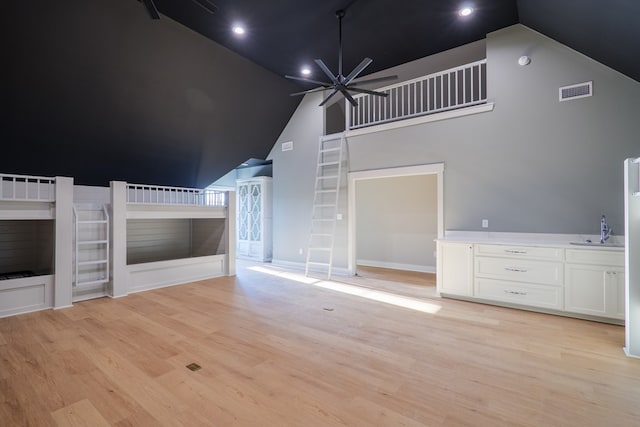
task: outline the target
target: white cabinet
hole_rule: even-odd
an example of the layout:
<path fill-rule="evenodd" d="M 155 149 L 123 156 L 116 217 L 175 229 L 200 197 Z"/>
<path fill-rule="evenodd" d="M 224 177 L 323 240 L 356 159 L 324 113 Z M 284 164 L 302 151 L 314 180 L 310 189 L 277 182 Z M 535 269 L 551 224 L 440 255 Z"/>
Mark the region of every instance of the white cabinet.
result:
<path fill-rule="evenodd" d="M 237 238 L 236 253 L 237 257 L 263 262 L 271 261 L 272 255 L 272 218 L 271 197 L 272 177 L 255 177 L 248 179 L 236 180 L 237 194 L 236 198 L 237 204 Z"/>
<path fill-rule="evenodd" d="M 565 310 L 570 312 L 586 314 L 610 318 L 623 319 L 625 314 L 624 285 L 624 254 L 620 252 L 606 252 L 590 250 L 576 250 L 566 250 L 567 262 L 565 268 L 566 277 L 565 290 Z"/>
<path fill-rule="evenodd" d="M 625 318 L 625 285 L 624 252 L 621 248 L 584 248 L 571 245 L 553 244 L 546 246 L 535 244 L 523 244 L 489 243 L 485 241 L 438 240 L 437 277 L 437 291 L 445 296 L 459 296 L 471 300 L 535 309 L 597 320 L 606 320 L 617 322 Z"/>
<path fill-rule="evenodd" d="M 563 309 L 563 287 L 564 274 L 562 249 L 547 247 L 537 247 L 478 244 L 475 253 L 475 264 L 474 295 L 479 298 L 518 304 L 534 307 L 557 309 Z"/>
<path fill-rule="evenodd" d="M 437 289 L 439 293 L 463 296 L 473 296 L 473 245 L 469 243 L 454 243 L 438 241 L 437 246 Z"/>

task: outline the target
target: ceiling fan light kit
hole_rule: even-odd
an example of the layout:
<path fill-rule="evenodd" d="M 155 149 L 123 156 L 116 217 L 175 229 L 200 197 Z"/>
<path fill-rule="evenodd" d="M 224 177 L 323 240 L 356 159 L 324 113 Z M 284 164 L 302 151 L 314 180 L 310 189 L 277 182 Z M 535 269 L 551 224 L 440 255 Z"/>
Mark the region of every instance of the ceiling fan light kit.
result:
<path fill-rule="evenodd" d="M 329 79 L 329 81 L 321 81 L 301 77 L 286 75 L 285 78 L 316 84 L 322 87 L 294 93 L 290 96 L 302 95 L 327 90 L 331 90 L 330 94 L 318 105 L 323 107 L 336 93 L 341 93 L 354 107 L 358 105 L 350 92 L 362 93 L 384 97 L 389 95 L 386 93 L 353 87 L 359 85 L 395 79 L 398 76 L 389 76 L 371 79 L 365 81 L 353 82 L 362 72 L 367 67 L 374 61 L 366 56 L 347 76 L 343 76 L 342 44 L 342 20 L 345 15 L 345 10 L 340 10 L 336 11 L 339 28 L 338 40 L 339 44 L 338 57 L 338 74 L 334 74 L 321 59 L 313 60 Z"/>

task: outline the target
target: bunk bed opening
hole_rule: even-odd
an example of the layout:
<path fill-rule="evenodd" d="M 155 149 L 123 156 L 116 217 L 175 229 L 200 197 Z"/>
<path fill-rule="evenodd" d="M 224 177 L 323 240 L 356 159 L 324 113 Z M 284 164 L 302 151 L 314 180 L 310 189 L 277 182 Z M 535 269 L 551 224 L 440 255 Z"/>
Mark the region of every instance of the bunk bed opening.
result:
<path fill-rule="evenodd" d="M 235 213 L 232 205 L 230 214 L 229 194 L 225 192 L 197 189 L 112 182 L 113 236 L 113 296 L 123 296 L 130 293 L 233 274 L 233 263 L 228 260 L 235 255 L 233 246 L 228 239 L 235 234 L 229 231 L 229 225 L 235 221 Z M 118 243 L 124 237 L 124 245 Z"/>
<path fill-rule="evenodd" d="M 55 178 L 23 175 L 0 174 L 0 317 L 53 307 L 53 294 L 56 246 L 55 239 Z"/>

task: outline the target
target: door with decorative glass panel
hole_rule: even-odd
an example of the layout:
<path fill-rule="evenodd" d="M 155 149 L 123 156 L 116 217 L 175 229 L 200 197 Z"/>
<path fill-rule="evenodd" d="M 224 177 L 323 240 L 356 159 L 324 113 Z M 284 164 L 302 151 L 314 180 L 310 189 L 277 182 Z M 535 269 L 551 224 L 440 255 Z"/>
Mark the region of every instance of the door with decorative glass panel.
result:
<path fill-rule="evenodd" d="M 237 245 L 236 249 L 237 257 L 264 262 L 271 261 L 272 253 L 271 224 L 272 220 L 271 199 L 271 177 L 253 177 L 255 178 L 237 180 Z"/>

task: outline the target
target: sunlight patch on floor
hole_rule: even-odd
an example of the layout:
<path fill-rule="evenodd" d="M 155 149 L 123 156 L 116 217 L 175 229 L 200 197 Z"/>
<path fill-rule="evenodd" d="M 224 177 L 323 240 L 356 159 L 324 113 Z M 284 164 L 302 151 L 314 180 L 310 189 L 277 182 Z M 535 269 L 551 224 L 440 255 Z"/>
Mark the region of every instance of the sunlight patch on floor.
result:
<path fill-rule="evenodd" d="M 441 309 L 440 305 L 390 293 L 376 290 L 355 285 L 347 284 L 334 281 L 322 280 L 310 277 L 306 277 L 304 274 L 288 272 L 262 266 L 253 266 L 248 269 L 257 272 L 280 277 L 289 280 L 330 290 L 396 306 L 431 314 L 435 314 Z"/>

